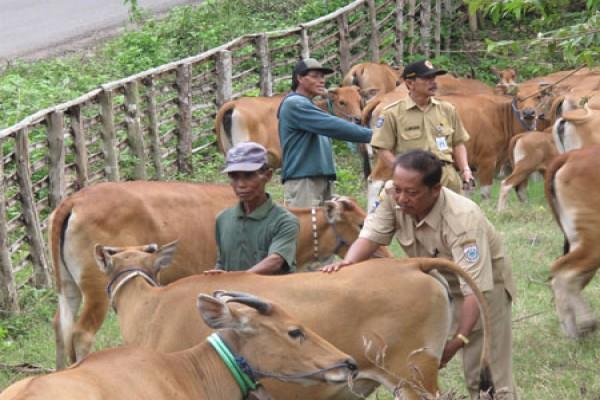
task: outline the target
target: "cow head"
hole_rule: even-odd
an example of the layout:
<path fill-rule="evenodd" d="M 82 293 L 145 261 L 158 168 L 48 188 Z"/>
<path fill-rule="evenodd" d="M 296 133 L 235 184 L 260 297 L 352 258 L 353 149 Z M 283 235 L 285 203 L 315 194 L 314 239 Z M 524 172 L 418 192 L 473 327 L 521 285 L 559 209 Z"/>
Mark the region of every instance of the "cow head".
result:
<path fill-rule="evenodd" d="M 516 87 L 516 83 L 517 71 L 515 68 L 510 68 L 498 70 L 498 69 L 492 66 L 490 69 L 492 73 L 494 73 L 498 79 L 497 87 L 501 87 L 507 89 L 505 90 L 510 90 L 510 88 Z"/>
<path fill-rule="evenodd" d="M 360 123 L 361 117 L 361 108 L 362 100 L 360 90 L 357 86 L 350 86 L 348 87 L 341 87 L 329 90 L 327 96 L 328 104 L 331 104 L 330 112 L 334 115 L 354 123 Z"/>
<path fill-rule="evenodd" d="M 117 247 L 112 247 L 96 244 L 94 250 L 95 259 L 99 269 L 107 275 L 110 281 L 123 270 L 134 268 L 141 270 L 156 281 L 158 273 L 169 265 L 175 253 L 177 241 L 160 246 L 153 244 L 139 246 Z"/>
<path fill-rule="evenodd" d="M 531 84 L 519 85 L 517 90 L 513 94 L 514 111 L 521 124 L 527 130 L 543 130 L 553 122 L 549 120 L 553 101 L 556 95 L 554 86 L 547 83 L 541 82 L 536 84 Z"/>
<path fill-rule="evenodd" d="M 256 378 L 269 377 L 284 381 L 300 383 L 310 383 L 316 381 L 324 381 L 332 383 L 344 383 L 353 375 L 357 368 L 356 363 L 350 356 L 342 352 L 291 316 L 279 306 L 249 294 L 236 292 L 216 291 L 213 296 L 200 294 L 197 299 L 197 306 L 204 321 L 210 328 L 219 330 L 218 334 L 233 353 L 243 357 L 252 369 Z"/>

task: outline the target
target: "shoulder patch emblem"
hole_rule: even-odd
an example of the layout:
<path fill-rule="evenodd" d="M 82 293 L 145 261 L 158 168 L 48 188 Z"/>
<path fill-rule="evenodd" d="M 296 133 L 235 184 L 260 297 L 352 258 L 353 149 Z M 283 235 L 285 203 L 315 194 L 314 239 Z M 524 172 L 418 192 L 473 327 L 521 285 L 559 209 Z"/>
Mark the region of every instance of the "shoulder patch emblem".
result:
<path fill-rule="evenodd" d="M 464 255 L 467 262 L 472 263 L 478 262 L 480 257 L 479 251 L 477 246 L 476 243 L 472 242 L 471 243 L 465 244 L 463 248 Z"/>
<path fill-rule="evenodd" d="M 377 119 L 376 124 L 376 128 L 381 128 L 383 126 L 384 122 L 384 118 L 385 117 L 381 116 Z"/>

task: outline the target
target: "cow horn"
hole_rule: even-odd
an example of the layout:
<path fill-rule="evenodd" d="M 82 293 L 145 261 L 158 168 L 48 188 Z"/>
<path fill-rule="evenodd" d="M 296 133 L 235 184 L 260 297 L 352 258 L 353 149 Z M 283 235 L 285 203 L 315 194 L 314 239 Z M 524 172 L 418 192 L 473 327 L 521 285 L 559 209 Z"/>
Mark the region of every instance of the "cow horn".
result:
<path fill-rule="evenodd" d="M 213 293 L 214 297 L 221 299 L 224 297 L 228 297 L 225 301 L 226 303 L 233 302 L 240 303 L 246 305 L 255 309 L 261 314 L 267 315 L 271 313 L 272 309 L 271 304 L 253 295 L 246 293 L 241 292 L 229 291 L 218 290 Z"/>

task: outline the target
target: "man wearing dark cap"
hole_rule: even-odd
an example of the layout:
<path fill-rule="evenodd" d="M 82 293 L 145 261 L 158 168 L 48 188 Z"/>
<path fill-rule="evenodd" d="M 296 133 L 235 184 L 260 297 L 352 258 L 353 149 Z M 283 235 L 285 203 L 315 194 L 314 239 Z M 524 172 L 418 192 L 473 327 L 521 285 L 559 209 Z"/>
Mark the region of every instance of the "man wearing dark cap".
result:
<path fill-rule="evenodd" d="M 310 207 L 318 205 L 331 198 L 334 191 L 333 186 L 336 176 L 331 139 L 334 138 L 352 142 L 367 143 L 371 140 L 371 130 L 326 113 L 312 103 L 315 96 L 326 95 L 325 75 L 334 71 L 323 66 L 316 59 L 308 58 L 298 62 L 293 70 L 292 83 L 292 92 L 285 97 L 278 110 L 279 126 L 279 134 L 282 151 L 282 181 L 284 185 L 284 201 L 287 206 L 302 207 Z"/>
<path fill-rule="evenodd" d="M 295 271 L 296 240 L 299 229 L 298 219 L 283 207 L 274 203 L 269 194 L 265 191 L 265 187 L 272 177 L 272 169 L 268 168 L 266 148 L 254 142 L 242 142 L 229 150 L 226 157 L 226 168 L 222 171 L 228 174 L 232 188 L 240 201 L 236 206 L 224 210 L 217 216 L 216 227 L 216 239 L 218 248 L 216 270 L 207 271 L 208 274 L 224 271 L 244 271 L 262 274 L 277 274 Z"/>
<path fill-rule="evenodd" d="M 473 183 L 473 178 L 468 162 L 465 144 L 469 137 L 454 107 L 451 103 L 437 99 L 433 97 L 437 89 L 436 76 L 444 74 L 448 71 L 436 69 L 427 59 L 407 65 L 402 75 L 409 92 L 407 97 L 386 107 L 376 123 L 371 144 L 377 151 L 378 156 L 391 168 L 397 154 L 417 149 L 426 150 L 435 154 L 444 164 L 442 179 L 442 185 L 458 193 L 462 193 L 462 189 L 470 189 Z"/>

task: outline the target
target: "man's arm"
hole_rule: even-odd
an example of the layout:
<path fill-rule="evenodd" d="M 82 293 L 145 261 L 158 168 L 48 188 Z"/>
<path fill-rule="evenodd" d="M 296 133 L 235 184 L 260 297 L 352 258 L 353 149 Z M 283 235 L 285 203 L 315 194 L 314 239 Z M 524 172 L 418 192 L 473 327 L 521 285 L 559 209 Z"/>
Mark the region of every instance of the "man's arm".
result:
<path fill-rule="evenodd" d="M 380 248 L 380 244 L 365 238 L 358 238 L 351 246 L 346 255 L 342 261 L 321 267 L 321 271 L 328 273 L 337 271 L 342 268 L 369 258 Z"/>
<path fill-rule="evenodd" d="M 372 135 L 371 129 L 360 126 L 324 112 L 311 102 L 293 98 L 286 101 L 285 116 L 291 121 L 296 121 L 298 125 L 307 132 L 353 142 L 366 143 L 370 142 Z"/>
<path fill-rule="evenodd" d="M 387 149 L 380 148 L 376 148 L 376 151 L 378 156 L 385 164 L 388 168 L 392 169 L 395 161 L 395 157 L 392 151 Z"/>
<path fill-rule="evenodd" d="M 440 367 L 443 368 L 454 356 L 458 350 L 467 344 L 459 337 L 467 338 L 470 334 L 479 319 L 479 307 L 477 299 L 473 293 L 464 297 L 464 301 L 461 308 L 460 318 L 457 331 L 454 337 L 446 343 L 440 363 Z"/>
<path fill-rule="evenodd" d="M 245 272 L 250 272 L 258 274 L 270 275 L 275 274 L 280 272 L 285 262 L 284 258 L 280 255 L 275 253 L 271 254 L 249 269 Z"/>
<path fill-rule="evenodd" d="M 461 143 L 453 147 L 453 153 L 454 159 L 460 172 L 461 178 L 466 182 L 470 182 L 473 177 L 472 173 L 469 167 L 466 147 L 464 143 Z"/>

